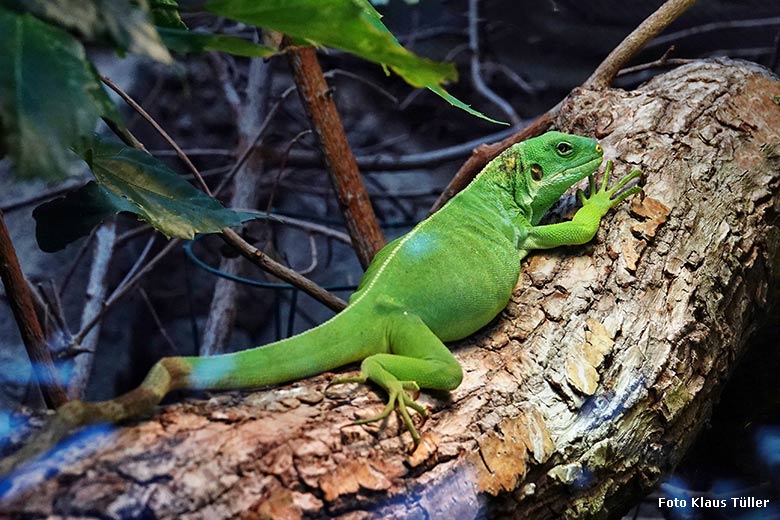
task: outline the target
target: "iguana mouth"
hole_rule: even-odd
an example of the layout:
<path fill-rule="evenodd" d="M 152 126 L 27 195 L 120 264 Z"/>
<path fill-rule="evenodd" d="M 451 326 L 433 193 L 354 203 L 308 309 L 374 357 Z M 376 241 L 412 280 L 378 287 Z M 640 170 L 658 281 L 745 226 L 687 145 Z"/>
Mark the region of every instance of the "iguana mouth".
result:
<path fill-rule="evenodd" d="M 598 156 L 584 161 L 582 163 L 576 164 L 568 168 L 561 170 L 553 175 L 556 177 L 574 172 L 580 180 L 590 173 L 595 172 L 603 161 L 603 157 L 600 153 Z M 597 150 L 601 148 L 598 146 Z"/>

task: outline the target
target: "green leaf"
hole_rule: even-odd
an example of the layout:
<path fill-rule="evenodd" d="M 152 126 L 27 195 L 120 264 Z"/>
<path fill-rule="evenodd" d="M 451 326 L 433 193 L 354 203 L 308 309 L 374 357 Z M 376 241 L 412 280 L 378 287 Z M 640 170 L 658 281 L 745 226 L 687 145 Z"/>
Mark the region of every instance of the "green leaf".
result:
<path fill-rule="evenodd" d="M 28 15 L 20 15 L 0 8 L 0 120 L 2 148 L 7 148 L 16 166 L 16 173 L 22 177 L 62 178 L 67 172 L 73 158 L 70 148 L 91 137 L 99 117 L 104 116 L 116 121 L 120 120 L 116 109 L 103 88 L 92 65 L 87 61 L 82 45 L 69 34 Z"/>
<path fill-rule="evenodd" d="M 145 7 L 146 1 L 114 0 L 0 0 L 0 5 L 23 12 L 28 12 L 40 18 L 77 33 L 88 41 L 100 42 L 109 41 L 120 50 L 136 54 L 146 55 L 165 63 L 172 63 L 172 58 L 160 39 Z"/>
<path fill-rule="evenodd" d="M 418 87 L 457 79 L 457 72 L 451 63 L 440 63 L 416 56 L 401 46 L 379 20 L 363 3 L 356 0 L 332 0 L 325 2 L 321 0 L 212 0 L 206 3 L 205 8 L 215 13 L 240 21 L 272 29 L 296 37 L 302 38 L 314 44 L 342 49 L 375 62 L 385 64 L 398 69 L 409 83 Z"/>
<path fill-rule="evenodd" d="M 443 88 L 436 86 L 428 86 L 428 89 L 441 97 L 452 105 L 465 111 L 473 115 L 494 123 L 504 125 L 509 125 L 509 123 L 490 118 L 472 108 L 449 93 Z"/>
<path fill-rule="evenodd" d="M 279 31 L 296 39 L 306 41 L 313 45 L 337 48 L 390 68 L 412 86 L 428 88 L 455 106 L 484 119 L 495 122 L 447 93 L 442 86 L 444 82 L 457 80 L 457 72 L 453 64 L 437 62 L 414 55 L 403 47 L 381 21 L 381 16 L 368 0 L 243 0 L 209 0 L 205 5 L 206 9 L 232 19 Z"/>
<path fill-rule="evenodd" d="M 125 199 L 107 190 L 94 182 L 90 182 L 84 186 L 70 192 L 65 196 L 45 203 L 35 208 L 32 215 L 36 222 L 36 238 L 40 248 L 46 252 L 55 252 L 64 248 L 70 243 L 81 237 L 89 234 L 93 228 L 110 216 L 123 211 L 136 213 L 136 207 Z"/>
<path fill-rule="evenodd" d="M 243 57 L 266 57 L 278 53 L 278 50 L 272 47 L 254 43 L 248 40 L 228 35 L 208 33 L 181 29 L 158 27 L 158 31 L 167 47 L 177 52 L 184 53 L 211 51 L 219 51 Z"/>
<path fill-rule="evenodd" d="M 159 27 L 163 27 L 177 29 L 187 29 L 186 25 L 183 21 L 178 11 L 178 2 L 175 0 L 152 0 L 150 4 L 152 17 L 154 24 Z"/>
<path fill-rule="evenodd" d="M 135 207 L 134 212 L 166 236 L 191 239 L 198 233 L 215 233 L 227 226 L 241 225 L 241 216 L 223 206 L 220 202 L 197 189 L 159 160 L 141 151 L 116 143 L 96 140 L 90 147 L 79 152 L 89 165 L 101 186 L 125 198 Z"/>

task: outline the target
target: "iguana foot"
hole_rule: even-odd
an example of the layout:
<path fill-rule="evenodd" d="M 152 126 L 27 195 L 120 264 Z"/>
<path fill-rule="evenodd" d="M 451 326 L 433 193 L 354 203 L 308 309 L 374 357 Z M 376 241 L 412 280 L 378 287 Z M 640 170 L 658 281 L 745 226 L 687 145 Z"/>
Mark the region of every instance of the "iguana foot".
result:
<path fill-rule="evenodd" d="M 633 186 L 625 191 L 620 192 L 627 184 L 633 180 L 642 176 L 642 171 L 637 169 L 632 171 L 619 180 L 617 184 L 611 188 L 607 189 L 614 162 L 610 160 L 606 164 L 604 176 L 598 191 L 595 188 L 596 184 L 593 175 L 589 175 L 589 196 L 586 196 L 582 190 L 577 191 L 578 197 L 583 206 L 592 205 L 600 207 L 605 214 L 610 208 L 614 207 L 628 197 L 642 191 L 642 187 L 638 185 Z"/>
<path fill-rule="evenodd" d="M 413 381 L 394 381 L 377 381 L 385 390 L 388 394 L 388 401 L 382 412 L 375 416 L 355 421 L 354 425 L 365 424 L 382 420 L 386 418 L 397 408 L 401 415 L 404 423 L 411 435 L 415 446 L 419 444 L 420 438 L 419 434 L 409 413 L 408 408 L 414 409 L 422 417 L 423 421 L 427 418 L 427 412 L 424 406 L 420 405 L 406 391 L 418 393 L 420 389 L 417 383 Z M 358 376 L 333 379 L 328 387 L 338 384 L 353 383 L 365 383 L 371 378 L 362 372 Z"/>

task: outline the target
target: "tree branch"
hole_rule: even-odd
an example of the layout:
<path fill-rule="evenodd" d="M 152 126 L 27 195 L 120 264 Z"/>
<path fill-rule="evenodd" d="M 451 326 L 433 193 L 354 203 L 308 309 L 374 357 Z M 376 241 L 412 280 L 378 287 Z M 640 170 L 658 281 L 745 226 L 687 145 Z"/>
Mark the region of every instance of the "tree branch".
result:
<path fill-rule="evenodd" d="M 94 253 L 86 290 L 86 299 L 81 317 L 81 325 L 83 326 L 90 322 L 102 310 L 107 291 L 107 278 L 116 242 L 116 225 L 114 219 L 110 219 L 98 228 L 95 236 Z M 84 353 L 74 358 L 73 367 L 68 393 L 71 398 L 78 399 L 82 398 L 88 383 L 94 359 L 94 352 L 98 344 L 100 327 L 96 325 L 77 347 L 84 350 Z"/>
<path fill-rule="evenodd" d="M 583 85 L 593 88 L 606 88 L 618 72 L 634 54 L 696 2 L 694 0 L 668 0 L 626 37 L 602 62 Z M 437 211 L 451 198 L 471 182 L 474 177 L 494 158 L 507 148 L 521 141 L 541 134 L 549 128 L 563 104 L 563 99 L 557 105 L 538 117 L 529 125 L 518 132 L 497 143 L 485 144 L 477 147 L 469 158 L 460 168 L 431 209 L 431 213 Z"/>
<path fill-rule="evenodd" d="M 293 270 L 277 262 L 261 251 L 247 242 L 239 235 L 229 228 L 222 228 L 221 238 L 234 247 L 244 256 L 268 272 L 297 287 L 335 311 L 339 311 L 347 306 L 345 301 L 330 293 L 312 281 L 302 276 Z M 234 168 L 226 177 L 214 193 L 218 194 L 224 188 L 231 177 L 246 160 L 265 129 L 271 117 L 279 107 L 281 100 L 269 112 L 254 141 L 244 152 Z M 184 153 L 166 132 L 160 135 L 179 153 Z M 135 101 L 130 107 L 142 109 L 139 114 L 152 123 L 153 118 Z M 164 251 L 167 251 L 169 246 L 179 242 L 178 240 L 171 240 Z M 124 93 L 123 98 L 132 99 L 128 94 Z M 194 165 L 188 160 L 188 164 L 197 171 Z M 155 122 L 154 127 L 160 129 L 160 125 Z M 211 195 L 211 192 L 206 185 L 207 193 Z M 115 88 L 122 90 L 114 84 Z M 90 323 L 90 327 L 95 325 Z"/>
<path fill-rule="evenodd" d="M 468 9 L 468 24 L 469 48 L 471 53 L 470 62 L 470 70 L 472 82 L 476 90 L 484 97 L 501 109 L 510 119 L 513 125 L 519 124 L 521 120 L 512 106 L 506 100 L 502 98 L 487 85 L 482 77 L 481 68 L 479 40 L 479 17 L 478 13 L 479 5 L 479 0 L 469 0 Z"/>
<path fill-rule="evenodd" d="M 268 100 L 272 76 L 270 63 L 260 58 L 254 58 L 249 63 L 247 84 L 243 104 L 233 88 L 229 77 L 220 73 L 222 85 L 228 99 L 237 98 L 231 104 L 237 123 L 239 138 L 239 149 L 245 149 L 262 123 L 268 110 Z M 214 355 L 224 352 L 232 332 L 237 312 L 237 302 L 239 287 L 234 281 L 219 277 L 215 283 L 205 327 L 203 332 L 199 355 L 204 356 Z M 230 207 L 256 207 L 261 187 L 261 179 L 264 168 L 263 162 L 258 155 L 253 155 L 253 160 L 247 161 L 238 171 L 232 180 Z M 245 261 L 239 258 L 224 257 L 220 261 L 219 270 L 234 275 L 240 274 Z"/>
<path fill-rule="evenodd" d="M 288 48 L 287 56 L 294 75 L 302 103 L 323 149 L 329 173 L 357 255 L 364 268 L 368 265 L 376 253 L 385 243 L 384 237 L 377 221 L 353 154 L 351 150 L 332 96 L 332 92 L 325 79 L 317 59 L 315 50 L 311 47 Z"/>
<path fill-rule="evenodd" d="M 588 79 L 583 83 L 583 87 L 590 88 L 607 88 L 622 67 L 644 46 L 686 11 L 695 4 L 697 0 L 668 0 L 647 18 L 618 45 L 602 62 Z"/>
<path fill-rule="evenodd" d="M 35 374 L 47 405 L 51 408 L 56 408 L 67 402 L 67 396 L 59 380 L 58 374 L 45 340 L 44 334 L 35 311 L 33 302 L 28 285 L 23 273 L 2 213 L 0 211 L 0 274 L 8 300 L 25 346 Z"/>

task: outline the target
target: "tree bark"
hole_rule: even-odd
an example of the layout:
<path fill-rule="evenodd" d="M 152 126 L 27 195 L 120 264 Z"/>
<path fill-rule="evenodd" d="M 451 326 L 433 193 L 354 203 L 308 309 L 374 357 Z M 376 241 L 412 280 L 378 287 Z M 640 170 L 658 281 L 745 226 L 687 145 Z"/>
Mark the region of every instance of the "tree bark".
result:
<path fill-rule="evenodd" d="M 208 400 L 190 400 L 164 408 L 158 416 L 78 443 L 10 479 L 3 509 L 12 515 L 153 516 L 157 518 L 298 518 L 302 517 L 375 518 L 615 518 L 677 463 L 714 407 L 723 383 L 777 296 L 780 234 L 774 225 L 780 208 L 780 82 L 759 67 L 742 62 L 712 61 L 687 65 L 656 78 L 634 91 L 580 89 L 566 100 L 556 122 L 558 129 L 599 137 L 608 157 L 616 158 L 616 176 L 633 166 L 646 171 L 645 195 L 609 214 L 593 243 L 530 256 L 511 302 L 503 314 L 483 331 L 453 347 L 465 370 L 464 384 L 450 395 L 423 393 L 420 400 L 432 411 L 417 451 L 407 454 L 410 438 L 393 415 L 385 424 L 353 425 L 352 421 L 381 410 L 383 395 L 359 384 L 325 390 L 328 374 L 266 391 L 219 394 Z"/>

